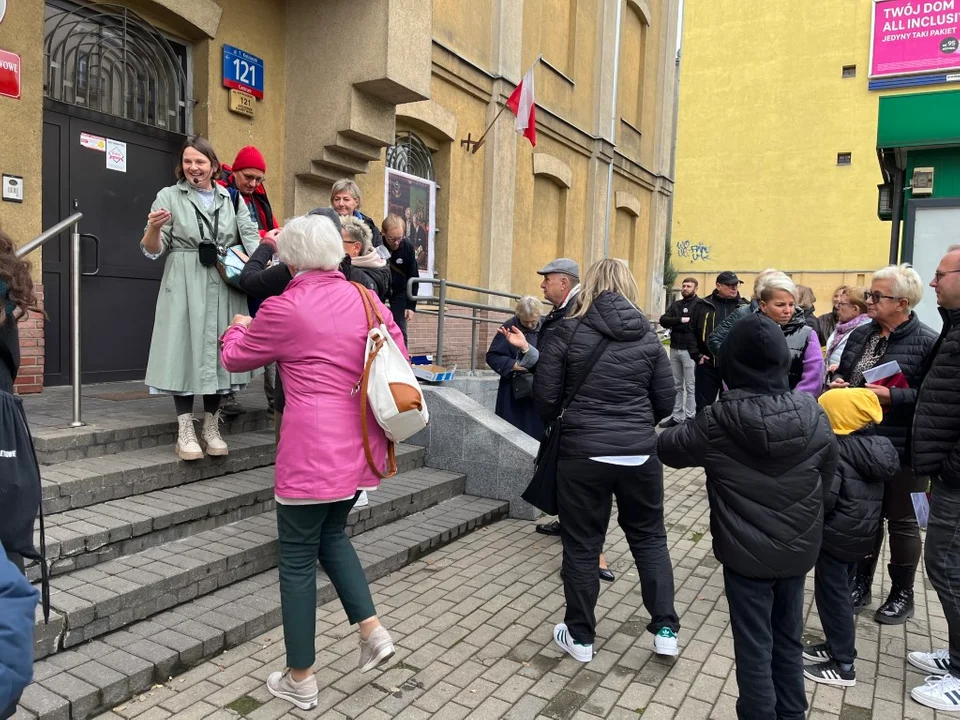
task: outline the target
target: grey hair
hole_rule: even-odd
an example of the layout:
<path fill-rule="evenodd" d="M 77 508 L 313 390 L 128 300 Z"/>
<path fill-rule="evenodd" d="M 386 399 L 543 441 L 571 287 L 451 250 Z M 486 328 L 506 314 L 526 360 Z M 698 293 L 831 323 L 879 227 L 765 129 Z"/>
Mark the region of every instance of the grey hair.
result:
<path fill-rule="evenodd" d="M 338 268 L 344 256 L 341 234 L 337 230 L 331 220 L 319 215 L 308 215 L 291 219 L 285 223 L 277 239 L 278 254 L 281 261 L 297 270 L 334 270 Z"/>
<path fill-rule="evenodd" d="M 753 289 L 753 299 L 759 299 L 760 290 L 762 289 L 764 281 L 767 277 L 780 272 L 774 268 L 768 268 L 758 273 L 754 280 Z"/>
<path fill-rule="evenodd" d="M 892 280 L 892 292 L 895 297 L 908 300 L 908 309 L 911 310 L 919 304 L 923 296 L 923 282 L 919 275 L 909 263 L 898 265 L 890 265 L 880 269 L 873 274 L 873 280 Z"/>
<path fill-rule="evenodd" d="M 362 196 L 358 185 L 352 180 L 345 178 L 337 181 L 333 184 L 330 197 L 331 203 L 336 195 L 346 191 L 350 193 L 357 201 L 358 209 L 362 204 Z"/>
<path fill-rule="evenodd" d="M 361 255 L 365 255 L 369 253 L 372 248 L 372 232 L 368 226 L 361 220 L 353 216 L 341 217 L 342 230 L 355 242 L 361 242 Z"/>
<path fill-rule="evenodd" d="M 519 317 L 533 320 L 537 320 L 541 317 L 543 310 L 543 303 L 537 298 L 530 295 L 521 297 L 517 304 L 515 310 L 515 314 Z"/>
<path fill-rule="evenodd" d="M 797 303 L 798 293 L 797 287 L 793 281 L 785 274 L 781 272 L 774 272 L 767 275 L 763 280 L 759 289 L 758 295 L 758 299 L 762 301 L 769 301 L 772 296 L 775 292 L 783 291 L 791 294 Z"/>

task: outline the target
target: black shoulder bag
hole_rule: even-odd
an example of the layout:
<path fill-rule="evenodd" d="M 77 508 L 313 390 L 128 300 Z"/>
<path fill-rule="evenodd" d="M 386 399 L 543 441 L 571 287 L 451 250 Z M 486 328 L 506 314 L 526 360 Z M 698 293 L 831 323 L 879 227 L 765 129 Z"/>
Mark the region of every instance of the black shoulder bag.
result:
<path fill-rule="evenodd" d="M 559 455 L 559 446 L 563 415 L 581 388 L 587 377 L 610 342 L 609 338 L 604 338 L 596 348 L 580 376 L 574 384 L 572 392 L 563 403 L 558 417 L 546 427 L 544 433 L 535 463 L 533 476 L 528 486 L 521 496 L 524 500 L 549 515 L 558 515 L 557 490 L 557 474 Z M 564 367 L 564 376 L 566 369 L 566 361 Z"/>

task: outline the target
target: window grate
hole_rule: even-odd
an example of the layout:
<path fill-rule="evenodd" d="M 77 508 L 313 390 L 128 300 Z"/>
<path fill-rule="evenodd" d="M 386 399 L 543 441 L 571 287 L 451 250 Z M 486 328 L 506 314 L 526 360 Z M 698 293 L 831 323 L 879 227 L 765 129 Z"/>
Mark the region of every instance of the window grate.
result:
<path fill-rule="evenodd" d="M 386 167 L 432 181 L 436 180 L 435 170 L 431 151 L 417 135 L 411 132 L 402 132 L 396 136 L 395 144 L 386 150 Z"/>
<path fill-rule="evenodd" d="M 857 65 L 847 65 L 842 67 L 842 78 L 855 78 L 857 74 Z"/>

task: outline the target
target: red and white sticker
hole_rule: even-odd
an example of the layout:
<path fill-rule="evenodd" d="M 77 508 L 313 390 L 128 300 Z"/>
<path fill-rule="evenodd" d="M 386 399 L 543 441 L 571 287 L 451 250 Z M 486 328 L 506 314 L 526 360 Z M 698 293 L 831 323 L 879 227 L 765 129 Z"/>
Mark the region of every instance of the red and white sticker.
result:
<path fill-rule="evenodd" d="M 105 153 L 106 149 L 106 138 L 88 133 L 84 132 L 81 132 L 80 137 L 80 143 L 82 147 Z"/>
<path fill-rule="evenodd" d="M 4 96 L 19 100 L 21 96 L 21 59 L 18 54 L 3 50 L 0 50 L 0 96 Z"/>
<path fill-rule="evenodd" d="M 126 143 L 108 138 L 106 141 L 106 169 L 122 172 L 126 172 L 127 168 L 127 147 Z"/>

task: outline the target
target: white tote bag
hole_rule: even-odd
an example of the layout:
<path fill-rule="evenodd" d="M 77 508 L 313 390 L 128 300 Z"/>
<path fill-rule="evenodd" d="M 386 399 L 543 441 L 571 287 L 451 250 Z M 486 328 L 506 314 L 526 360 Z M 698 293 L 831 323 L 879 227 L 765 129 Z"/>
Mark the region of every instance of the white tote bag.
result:
<path fill-rule="evenodd" d="M 380 312 L 366 288 L 357 283 L 353 283 L 361 294 L 367 318 L 368 330 L 363 374 L 353 391 L 361 395 L 361 420 L 366 458 L 371 469 L 381 478 L 392 477 L 397 471 L 394 443 L 406 440 L 427 426 L 429 416 L 423 392 L 407 360 L 389 333 Z M 374 460 L 370 446 L 367 419 L 368 405 L 388 440 L 388 467 L 382 472 Z"/>

